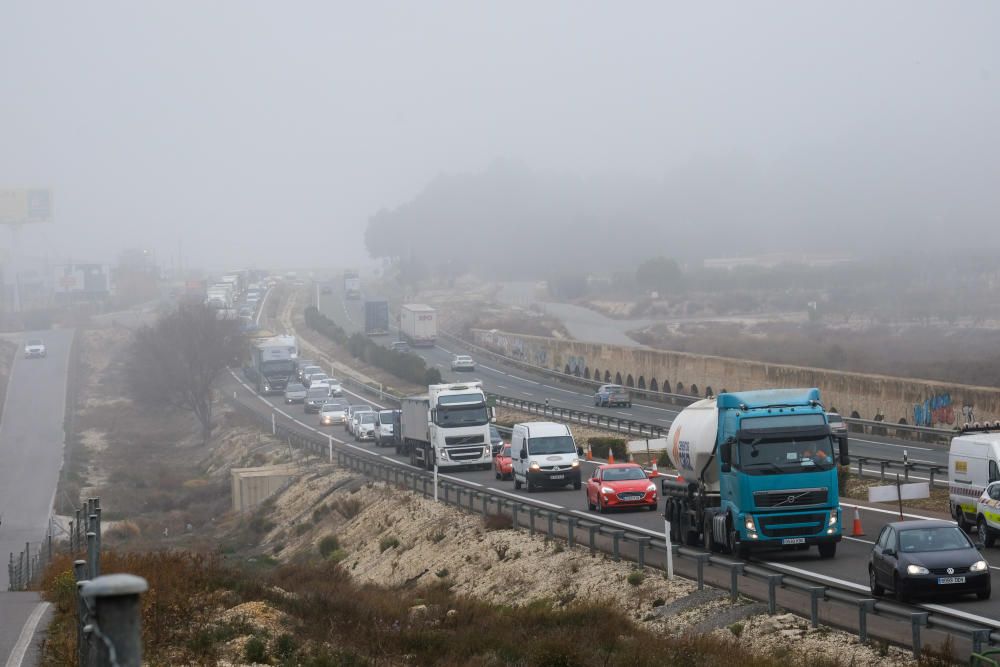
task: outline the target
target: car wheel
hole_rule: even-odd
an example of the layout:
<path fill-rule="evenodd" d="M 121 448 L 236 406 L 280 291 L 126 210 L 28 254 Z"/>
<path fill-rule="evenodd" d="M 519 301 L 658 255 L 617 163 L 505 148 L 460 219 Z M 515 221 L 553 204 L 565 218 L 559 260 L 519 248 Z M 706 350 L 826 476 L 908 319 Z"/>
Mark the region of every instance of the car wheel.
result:
<path fill-rule="evenodd" d="M 594 509 L 594 505 L 591 501 L 590 498 L 589 493 L 585 493 L 586 504 L 588 512 L 589 511 L 593 511 Z"/>
<path fill-rule="evenodd" d="M 495 470 L 495 478 L 498 480 L 502 479 L 502 476 L 500 472 Z"/>
<path fill-rule="evenodd" d="M 987 588 L 986 590 L 977 592 L 976 597 L 980 600 L 986 600 L 990 598 L 991 594 L 991 589 Z"/>
<path fill-rule="evenodd" d="M 869 569 L 869 574 L 870 590 L 873 596 L 880 597 L 884 595 L 885 591 L 884 587 L 878 583 L 874 568 L 870 566 Z"/>
<path fill-rule="evenodd" d="M 966 517 L 964 512 L 960 506 L 956 506 L 955 511 L 955 518 L 956 522 L 961 530 L 966 533 L 969 533 L 971 529 L 971 526 Z"/>
<path fill-rule="evenodd" d="M 996 538 L 996 534 L 991 531 L 984 517 L 980 516 L 977 522 L 977 529 L 981 540 L 985 547 L 991 548 L 994 546 Z"/>
<path fill-rule="evenodd" d="M 604 505 L 599 495 L 596 500 L 596 511 L 601 514 L 607 513 L 607 509 Z"/>

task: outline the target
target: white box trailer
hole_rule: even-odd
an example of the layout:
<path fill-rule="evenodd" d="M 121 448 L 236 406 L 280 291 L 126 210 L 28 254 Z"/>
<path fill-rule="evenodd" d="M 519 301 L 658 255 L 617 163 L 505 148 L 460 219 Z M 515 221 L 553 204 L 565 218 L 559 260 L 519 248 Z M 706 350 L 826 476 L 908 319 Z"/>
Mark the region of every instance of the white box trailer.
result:
<path fill-rule="evenodd" d="M 401 398 L 400 433 L 395 435 L 397 454 L 409 456 L 411 465 L 431 469 L 436 465 L 440 468 L 470 466 L 476 466 L 487 470 L 492 464 L 490 425 L 494 410 L 487 403 L 481 382 L 429 385 L 427 394 Z"/>
<path fill-rule="evenodd" d="M 400 331 L 402 338 L 408 341 L 413 347 L 432 347 L 436 344 L 437 326 L 436 310 L 424 304 L 404 304 L 401 309 L 400 320 Z"/>

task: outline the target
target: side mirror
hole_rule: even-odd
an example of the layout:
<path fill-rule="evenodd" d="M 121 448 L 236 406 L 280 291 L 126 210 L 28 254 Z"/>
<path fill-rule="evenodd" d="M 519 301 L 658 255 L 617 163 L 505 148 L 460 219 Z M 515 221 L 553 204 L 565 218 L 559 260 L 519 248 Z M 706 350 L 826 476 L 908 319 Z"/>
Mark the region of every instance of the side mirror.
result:
<path fill-rule="evenodd" d="M 526 449 L 522 448 L 520 451 L 519 458 L 522 460 L 526 460 L 528 457 Z"/>
<path fill-rule="evenodd" d="M 432 408 L 430 412 L 430 418 L 432 423 L 436 424 L 437 422 L 437 413 L 436 408 Z"/>
<path fill-rule="evenodd" d="M 577 449 L 577 453 L 579 457 L 585 456 L 584 455 L 584 453 L 583 448 L 578 446 Z"/>
<path fill-rule="evenodd" d="M 838 438 L 839 462 L 841 466 L 850 466 L 850 461 L 848 445 L 848 436 L 842 436 Z"/>
<path fill-rule="evenodd" d="M 730 472 L 732 468 L 732 451 L 733 439 L 729 438 L 719 446 L 719 456 L 721 464 L 721 472 L 726 473 Z"/>

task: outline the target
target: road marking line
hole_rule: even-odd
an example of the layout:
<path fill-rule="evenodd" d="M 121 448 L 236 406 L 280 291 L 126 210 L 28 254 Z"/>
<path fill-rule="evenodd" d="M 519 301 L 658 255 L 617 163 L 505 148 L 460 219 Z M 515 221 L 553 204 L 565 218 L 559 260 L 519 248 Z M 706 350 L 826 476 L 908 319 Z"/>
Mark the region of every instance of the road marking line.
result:
<path fill-rule="evenodd" d="M 532 396 L 534 395 L 528 392 L 522 392 L 524 396 Z"/>
<path fill-rule="evenodd" d="M 808 578 L 824 580 L 846 586 L 858 591 L 870 594 L 870 588 L 866 586 L 834 577 L 829 576 L 776 562 L 770 561 L 760 561 L 765 565 L 776 568 L 785 570 L 802 576 Z"/>
<path fill-rule="evenodd" d="M 517 499 L 521 501 L 528 501 L 529 499 L 523 495 L 518 494 L 494 487 L 487 487 L 497 492 Z M 562 506 L 531 498 L 528 504 L 535 503 L 558 509 L 566 509 Z"/>
<path fill-rule="evenodd" d="M 896 447 L 900 448 L 927 451 L 944 451 L 940 449 L 935 450 L 934 448 L 923 447 L 907 444 L 900 444 L 877 441 L 874 441 L 852 437 L 848 434 L 849 442 L 861 442 L 870 444 Z"/>
<path fill-rule="evenodd" d="M 43 615 L 50 605 L 50 602 L 40 602 L 36 606 L 26 621 L 16 642 L 12 650 L 7 659 L 5 667 L 21 667 L 32 638 Z"/>
<path fill-rule="evenodd" d="M 616 411 L 616 414 L 627 416 L 629 416 L 631 417 L 635 415 L 633 413 L 629 413 L 618 411 Z"/>
<path fill-rule="evenodd" d="M 439 477 L 449 479 L 478 487 L 482 487 L 483 485 L 476 482 L 451 475 L 441 474 L 439 471 Z"/>
<path fill-rule="evenodd" d="M 499 385 L 498 383 L 497 387 L 501 389 L 508 389 L 508 387 L 503 385 Z"/>
<path fill-rule="evenodd" d="M 663 539 L 664 533 L 650 530 L 631 524 L 624 523 L 601 516 L 595 516 L 594 514 L 585 512 L 578 510 L 571 510 L 572 513 L 579 515 L 598 522 L 602 522 L 619 526 L 626 528 L 632 531 L 642 532 Z"/>
<path fill-rule="evenodd" d="M 898 516 L 900 512 L 891 510 L 841 502 L 841 507 L 856 508 L 863 511 L 868 511 L 896 516 Z M 956 522 L 952 521 L 928 516 L 905 513 L 903 513 L 904 518 L 909 518 L 925 520 L 936 520 L 953 524 Z"/>
<path fill-rule="evenodd" d="M 585 396 L 585 394 L 549 385 L 542 385 L 543 387 L 558 391 L 575 395 L 580 396 Z"/>

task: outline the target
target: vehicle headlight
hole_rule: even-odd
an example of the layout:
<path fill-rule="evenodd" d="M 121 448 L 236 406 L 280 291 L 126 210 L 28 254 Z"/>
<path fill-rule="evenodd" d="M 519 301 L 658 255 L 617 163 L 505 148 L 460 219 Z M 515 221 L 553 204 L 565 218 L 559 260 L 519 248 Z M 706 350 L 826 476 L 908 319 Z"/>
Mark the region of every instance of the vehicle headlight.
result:
<path fill-rule="evenodd" d="M 614 489 L 610 488 L 611 487 L 602 486 L 600 490 L 601 490 L 601 493 L 606 494 L 613 494 L 615 493 Z"/>
<path fill-rule="evenodd" d="M 579 466 L 579 461 L 578 459 L 574 459 L 571 463 L 571 467 L 574 468 L 580 467 Z"/>
<path fill-rule="evenodd" d="M 745 520 L 745 527 L 747 531 L 756 532 L 755 522 L 752 516 L 747 516 Z"/>
<path fill-rule="evenodd" d="M 922 566 L 912 564 L 907 566 L 907 574 L 912 575 L 925 575 L 929 573 L 928 569 Z"/>
<path fill-rule="evenodd" d="M 531 462 L 529 466 L 529 470 L 536 471 L 540 470 L 540 465 L 536 462 Z"/>
<path fill-rule="evenodd" d="M 828 521 L 828 526 L 833 526 L 837 524 L 837 515 L 836 511 L 832 511 Z"/>
<path fill-rule="evenodd" d="M 970 572 L 979 572 L 987 570 L 988 566 L 986 561 L 980 560 L 970 565 Z"/>
<path fill-rule="evenodd" d="M 647 493 L 656 491 L 656 486 L 652 483 L 647 486 L 646 491 Z"/>

